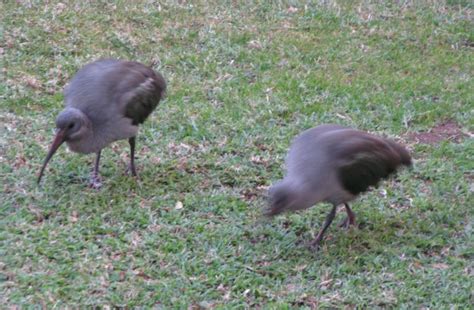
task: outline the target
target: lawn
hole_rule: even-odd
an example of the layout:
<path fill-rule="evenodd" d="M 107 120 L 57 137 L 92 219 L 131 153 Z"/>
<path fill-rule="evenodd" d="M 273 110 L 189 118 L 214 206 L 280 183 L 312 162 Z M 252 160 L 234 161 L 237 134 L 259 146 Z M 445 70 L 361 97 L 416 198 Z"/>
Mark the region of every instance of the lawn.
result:
<path fill-rule="evenodd" d="M 381 5 L 381 1 L 256 1 L 90 1 L 20 1 L 1 1 L 0 44 L 0 178 L 2 187 L 0 213 L 0 298 L 2 307 L 21 308 L 34 305 L 45 308 L 93 305 L 169 308 L 345 308 L 468 309 L 474 302 L 474 184 L 474 81 L 474 7 L 471 1 L 399 1 Z M 285 156 L 293 135 L 321 123 L 339 123 L 390 137 L 406 145 L 414 156 L 414 166 L 361 197 L 353 205 L 360 227 L 347 231 L 331 226 L 318 253 L 304 245 L 318 232 L 331 206 L 322 204 L 305 211 L 269 219 L 262 217 L 268 187 L 283 176 Z M 168 95 L 141 129 L 137 142 L 137 180 L 124 173 L 129 158 L 127 141 L 118 141 L 102 152 L 103 189 L 97 190 L 86 187 L 94 156 L 77 155 L 62 147 L 50 163 L 40 187 L 35 181 L 53 136 L 55 118 L 63 106 L 62 88 L 82 65 L 105 56 L 155 64 L 168 82 Z M 341 208 L 337 220 L 345 216 Z"/>

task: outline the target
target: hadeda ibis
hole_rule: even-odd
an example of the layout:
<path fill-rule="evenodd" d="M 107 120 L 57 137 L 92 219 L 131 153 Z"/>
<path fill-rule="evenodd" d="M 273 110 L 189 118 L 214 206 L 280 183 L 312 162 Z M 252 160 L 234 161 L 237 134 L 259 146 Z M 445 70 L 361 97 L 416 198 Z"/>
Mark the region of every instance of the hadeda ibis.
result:
<path fill-rule="evenodd" d="M 325 124 L 306 130 L 294 139 L 289 151 L 286 161 L 287 172 L 284 178 L 269 189 L 269 208 L 264 212 L 271 216 L 285 212 L 306 209 L 320 202 L 326 202 L 332 204 L 332 208 L 311 246 L 318 248 L 325 232 L 335 217 L 337 205 L 344 204 L 347 217 L 341 225 L 347 227 L 355 224 L 355 216 L 348 203 L 371 186 L 376 186 L 381 180 L 386 178 L 393 173 L 401 166 L 411 166 L 411 156 L 405 148 L 392 140 L 380 137 L 361 131 L 333 124 Z"/>
<path fill-rule="evenodd" d="M 136 177 L 136 171 L 134 159 L 136 136 L 138 132 L 138 125 L 143 123 L 156 107 L 165 94 L 166 88 L 166 83 L 162 75 L 149 67 L 137 62 L 111 59 L 103 59 L 88 64 L 78 71 L 64 91 L 65 101 L 65 109 L 56 117 L 56 134 L 38 177 L 38 184 L 49 161 L 62 143 L 66 142 L 71 151 L 84 154 L 96 153 L 96 158 L 90 185 L 97 188 L 101 186 L 99 172 L 99 162 L 102 149 L 112 142 L 123 139 L 128 139 L 130 147 L 130 173 Z"/>

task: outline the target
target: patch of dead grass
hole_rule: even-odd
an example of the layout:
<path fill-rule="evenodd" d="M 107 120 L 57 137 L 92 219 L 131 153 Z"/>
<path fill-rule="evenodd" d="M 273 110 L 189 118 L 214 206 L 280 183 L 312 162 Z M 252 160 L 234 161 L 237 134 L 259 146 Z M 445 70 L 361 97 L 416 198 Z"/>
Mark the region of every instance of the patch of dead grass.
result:
<path fill-rule="evenodd" d="M 464 137 L 468 136 L 461 128 L 457 123 L 451 120 L 448 120 L 437 125 L 425 132 L 413 133 L 408 133 L 408 139 L 417 143 L 428 144 L 433 145 L 438 144 L 443 141 L 448 141 L 456 143 L 460 143 Z"/>

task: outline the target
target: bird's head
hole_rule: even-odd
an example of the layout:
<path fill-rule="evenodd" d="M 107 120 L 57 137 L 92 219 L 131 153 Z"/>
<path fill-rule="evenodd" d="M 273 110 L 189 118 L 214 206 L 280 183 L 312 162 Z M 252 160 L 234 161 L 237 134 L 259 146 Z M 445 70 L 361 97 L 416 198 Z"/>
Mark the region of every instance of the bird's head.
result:
<path fill-rule="evenodd" d="M 295 180 L 294 178 L 286 177 L 286 178 L 278 182 L 271 187 L 268 192 L 269 203 L 269 207 L 263 211 L 266 216 L 274 216 L 285 212 L 296 211 L 308 208 L 312 206 L 316 203 L 322 200 L 317 190 L 314 189 L 314 186 L 306 184 L 300 180 Z"/>
<path fill-rule="evenodd" d="M 89 121 L 87 117 L 83 112 L 78 109 L 72 108 L 67 108 L 58 115 L 56 119 L 56 126 L 57 130 L 56 137 L 62 137 L 62 142 L 67 141 L 71 141 L 80 140 L 86 133 L 89 128 Z"/>
<path fill-rule="evenodd" d="M 49 151 L 44 162 L 39 174 L 38 179 L 38 183 L 40 182 L 44 171 L 49 161 L 60 146 L 65 142 L 74 141 L 79 140 L 86 135 L 87 131 L 91 129 L 89 127 L 90 122 L 86 115 L 78 109 L 72 108 L 66 108 L 60 113 L 56 119 L 56 135 L 52 143 Z"/>
<path fill-rule="evenodd" d="M 269 202 L 269 207 L 264 210 L 264 214 L 268 216 L 274 216 L 287 211 L 291 210 L 292 205 L 295 199 L 295 193 L 291 189 L 289 185 L 284 181 L 280 181 L 272 186 L 269 190 L 268 194 Z"/>

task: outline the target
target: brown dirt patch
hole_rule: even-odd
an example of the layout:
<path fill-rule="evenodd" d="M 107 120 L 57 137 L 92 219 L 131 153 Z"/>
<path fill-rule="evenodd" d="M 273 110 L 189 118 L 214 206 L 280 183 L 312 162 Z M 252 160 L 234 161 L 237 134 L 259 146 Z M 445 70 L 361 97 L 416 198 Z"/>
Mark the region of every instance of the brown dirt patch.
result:
<path fill-rule="evenodd" d="M 457 123 L 453 121 L 449 120 L 435 126 L 426 132 L 414 133 L 409 133 L 409 139 L 414 141 L 418 143 L 427 144 L 436 144 L 442 141 L 448 140 L 453 142 L 458 143 L 465 137 L 467 136 L 461 129 Z"/>

